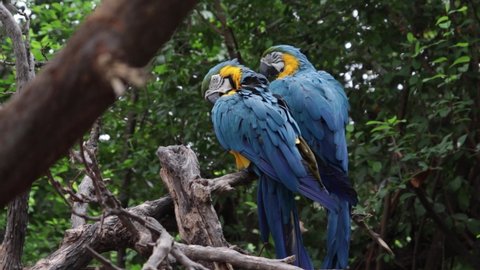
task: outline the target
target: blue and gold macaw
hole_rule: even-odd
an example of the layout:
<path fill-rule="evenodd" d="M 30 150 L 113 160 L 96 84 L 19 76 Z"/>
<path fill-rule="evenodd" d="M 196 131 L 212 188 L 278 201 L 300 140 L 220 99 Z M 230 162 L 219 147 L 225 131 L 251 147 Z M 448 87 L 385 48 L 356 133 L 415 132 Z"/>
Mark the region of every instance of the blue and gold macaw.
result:
<path fill-rule="evenodd" d="M 324 71 L 317 71 L 300 50 L 288 45 L 279 45 L 267 49 L 262 56 L 260 66 L 260 71 L 271 80 L 270 91 L 284 99 L 288 106 L 301 131 L 302 136 L 315 154 L 321 178 L 327 189 L 336 199 L 340 211 L 329 211 L 328 217 L 327 240 L 327 254 L 322 265 L 323 268 L 347 268 L 350 237 L 350 216 L 351 206 L 357 203 L 357 195 L 348 178 L 348 157 L 345 133 L 345 127 L 347 123 L 349 106 L 347 97 L 341 85 L 331 75 Z"/>
<path fill-rule="evenodd" d="M 302 242 L 298 214 L 294 199 L 294 194 L 299 193 L 319 203 L 332 212 L 336 212 L 336 201 L 332 199 L 321 183 L 314 155 L 300 136 L 299 128 L 285 106 L 268 91 L 268 82 L 265 77 L 239 64 L 236 60 L 221 63 L 212 68 L 205 77 L 202 86 L 206 99 L 214 104 L 212 111 L 212 120 L 215 132 L 220 144 L 234 155 L 238 168 L 250 168 L 259 176 L 257 200 L 259 219 L 259 224 L 262 240 L 267 243 L 270 233 L 275 243 L 275 250 L 277 258 L 283 258 L 292 254 L 296 255 L 295 264 L 305 269 L 314 268 Z"/>

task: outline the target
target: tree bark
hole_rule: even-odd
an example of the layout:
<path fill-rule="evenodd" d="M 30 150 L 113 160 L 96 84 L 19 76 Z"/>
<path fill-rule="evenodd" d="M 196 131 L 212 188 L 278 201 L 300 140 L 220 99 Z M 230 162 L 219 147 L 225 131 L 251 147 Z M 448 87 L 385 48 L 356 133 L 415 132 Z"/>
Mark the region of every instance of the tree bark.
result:
<path fill-rule="evenodd" d="M 87 163 L 91 162 L 89 153 L 93 154 L 96 158 L 98 151 L 98 140 L 99 138 L 101 122 L 99 118 L 94 124 L 91 130 L 89 139 L 84 143 L 84 152 L 83 154 L 85 158 Z M 85 215 L 86 217 L 88 210 L 88 203 L 84 202 L 79 202 L 75 201 L 73 204 L 72 209 L 76 214 L 72 213 L 71 218 L 71 225 L 73 229 L 80 226 L 86 224 L 87 221 L 82 217 L 75 214 Z M 79 185 L 77 191 L 77 195 L 85 199 L 90 200 L 95 200 L 95 191 L 92 179 L 87 175 L 85 175 Z"/>
<path fill-rule="evenodd" d="M 30 270 L 48 269 L 63 270 L 76 269 L 80 269 L 86 266 L 93 259 L 87 248 L 87 246 L 100 253 L 106 251 L 114 250 L 120 246 L 128 246 L 133 248 L 135 245 L 134 238 L 124 226 L 117 216 L 111 216 L 102 221 L 91 224 L 86 224 L 66 231 L 64 239 L 59 249 L 54 252 L 47 257 L 37 262 Z M 154 201 L 149 201 L 128 210 L 135 214 L 142 216 L 163 216 L 168 209 L 172 202 L 171 197 L 164 197 Z"/>
<path fill-rule="evenodd" d="M 133 67 L 143 67 L 155 53 L 169 38 L 185 16 L 194 6 L 195 0 L 180 1 L 172 0 L 155 1 L 139 0 L 104 0 L 92 15 L 88 17 L 64 48 L 20 94 L 14 96 L 0 111 L 0 166 L 0 206 L 4 205 L 16 195 L 25 190 L 74 144 L 91 126 L 97 117 L 110 105 L 115 101 L 115 95 L 106 75 L 110 70 L 98 62 L 105 56 L 109 56 L 114 62 L 123 63 Z"/>
<path fill-rule="evenodd" d="M 223 261 L 225 261 L 241 269 L 245 269 L 284 270 L 298 270 L 302 268 L 288 264 L 294 262 L 294 255 L 283 259 L 270 259 L 259 257 L 257 257 L 241 254 L 234 250 L 225 247 L 215 248 L 207 246 L 187 245 L 176 243 L 174 244 L 189 257 L 195 260 Z"/>
<path fill-rule="evenodd" d="M 138 245 L 133 235 L 124 226 L 118 217 L 111 216 L 92 224 L 85 224 L 66 231 L 64 239 L 58 250 L 36 263 L 30 270 L 49 269 L 54 269 L 58 270 L 69 269 L 80 269 L 86 267 L 92 259 L 92 254 L 89 250 L 89 248 L 94 250 L 98 253 L 115 250 L 120 246 L 134 248 Z M 206 248 L 202 247 L 198 248 L 181 245 L 181 248 L 191 253 L 191 258 L 200 259 L 206 254 L 205 260 L 227 262 L 241 265 L 244 259 L 248 261 L 245 265 L 248 269 L 298 269 L 297 267 L 286 264 L 290 260 L 273 260 L 262 258 L 257 258 L 240 254 L 233 252 L 228 252 L 227 248 L 217 250 L 213 248 Z M 152 217 L 156 220 L 160 220 L 172 211 L 173 199 L 168 195 L 154 201 L 148 201 L 140 205 L 127 209 L 130 212 L 152 222 Z M 234 186 L 249 183 L 257 176 L 246 171 L 239 172 L 230 174 L 214 179 L 201 179 L 200 181 L 208 184 L 208 188 L 213 192 L 220 193 L 232 191 Z M 179 254 L 179 247 L 176 242 L 170 252 L 184 265 L 190 265 L 194 266 L 196 265 L 183 255 Z M 176 154 L 169 158 L 179 158 Z M 226 256 L 218 256 L 219 252 Z M 183 170 L 189 167 L 177 168 Z M 151 241 L 158 241 L 152 238 Z M 202 269 L 198 267 L 195 269 Z"/>
<path fill-rule="evenodd" d="M 4 238 L 0 247 L 0 269 L 22 269 L 22 265 L 21 261 L 24 245 L 28 220 L 28 212 L 29 188 L 13 200 L 8 206 L 7 219 L 7 224 Z M 24 87 L 34 76 L 34 61 L 26 45 L 27 40 L 24 40 L 20 27 L 15 21 L 12 15 L 2 2 L 0 2 L 0 20 L 4 26 L 8 36 L 12 41 L 15 58 L 17 93 L 19 93 Z"/>
<path fill-rule="evenodd" d="M 162 168 L 160 174 L 171 195 L 174 203 L 176 220 L 181 238 L 188 244 L 193 244 L 218 247 L 228 247 L 228 244 L 224 238 L 222 228 L 217 215 L 211 203 L 210 189 L 208 183 L 205 179 L 201 179 L 198 165 L 198 161 L 194 152 L 185 146 L 170 146 L 166 147 L 159 147 L 157 152 Z M 231 266 L 227 264 L 210 264 L 205 262 L 204 265 L 211 269 L 231 269 Z"/>
<path fill-rule="evenodd" d="M 29 193 L 25 192 L 24 194 L 18 196 L 8 205 L 7 220 L 7 224 L 5 233 L 5 237 L 0 248 L 0 269 L 18 270 L 22 268 L 21 260 L 23 251 L 28 220 L 28 207 Z"/>

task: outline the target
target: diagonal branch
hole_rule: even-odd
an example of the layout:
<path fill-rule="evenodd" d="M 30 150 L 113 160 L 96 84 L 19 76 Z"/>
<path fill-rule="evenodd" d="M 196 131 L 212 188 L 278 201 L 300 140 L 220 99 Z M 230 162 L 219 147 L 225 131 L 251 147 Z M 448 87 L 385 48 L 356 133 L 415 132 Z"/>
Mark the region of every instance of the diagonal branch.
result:
<path fill-rule="evenodd" d="M 12 15 L 2 2 L 0 2 L 0 20 L 4 26 L 6 30 L 7 35 L 12 41 L 14 53 L 16 60 L 15 62 L 17 87 L 18 87 L 17 92 L 21 90 L 25 85 L 29 81 L 34 77 L 32 70 L 29 65 L 29 53 L 26 48 L 20 27 L 15 21 Z"/>
<path fill-rule="evenodd" d="M 213 13 L 216 18 L 220 21 L 221 27 L 222 36 L 224 37 L 225 44 L 227 48 L 230 58 L 237 58 L 240 63 L 244 62 L 243 61 L 239 49 L 238 44 L 233 31 L 231 27 L 228 26 L 227 21 L 227 16 L 223 7 L 222 6 L 221 0 L 214 0 L 213 5 L 214 9 Z"/>
<path fill-rule="evenodd" d="M 289 264 L 295 260 L 293 256 L 282 259 L 270 259 L 241 254 L 232 249 L 224 247 L 215 247 L 192 245 L 187 245 L 179 243 L 174 244 L 189 257 L 195 260 L 205 260 L 210 261 L 225 262 L 237 267 L 244 269 L 286 270 L 299 270 L 300 268 Z"/>
<path fill-rule="evenodd" d="M 157 1 L 151 0 L 105 0 L 83 23 L 61 52 L 45 66 L 42 72 L 18 95 L 14 95 L 0 111 L 0 165 L 0 206 L 4 205 L 16 195 L 25 190 L 59 158 L 63 156 L 74 143 L 90 128 L 93 123 L 116 99 L 112 87 L 99 65 L 98 56 L 108 54 L 115 61 L 121 62 L 133 67 L 140 67 L 146 65 L 160 47 L 168 40 L 187 13 L 194 7 L 195 0 L 180 1 L 172 0 Z M 163 27 L 151 27 L 159 24 Z"/>

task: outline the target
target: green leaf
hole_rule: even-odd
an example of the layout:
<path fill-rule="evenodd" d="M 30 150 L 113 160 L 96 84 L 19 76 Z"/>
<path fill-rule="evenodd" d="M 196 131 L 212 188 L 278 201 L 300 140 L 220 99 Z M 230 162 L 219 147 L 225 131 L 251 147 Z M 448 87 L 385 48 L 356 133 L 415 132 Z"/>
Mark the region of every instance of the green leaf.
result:
<path fill-rule="evenodd" d="M 439 24 L 438 26 L 443 29 L 448 29 L 450 26 L 451 25 L 451 21 L 446 21 L 444 22 Z"/>
<path fill-rule="evenodd" d="M 469 134 L 465 134 L 461 136 L 457 139 L 457 144 L 459 147 L 463 145 L 468 135 Z"/>
<path fill-rule="evenodd" d="M 447 58 L 442 56 L 443 57 L 440 57 L 434 60 L 435 61 L 431 62 L 436 64 L 444 62 L 448 60 Z"/>
<path fill-rule="evenodd" d="M 454 63 L 449 67 L 452 67 L 459 64 L 468 63 L 470 62 L 470 56 L 462 56 L 458 58 L 454 61 Z"/>
<path fill-rule="evenodd" d="M 413 43 L 413 41 L 417 40 L 416 39 L 414 35 L 412 35 L 414 34 L 410 32 L 407 34 L 407 38 L 408 42 Z"/>
<path fill-rule="evenodd" d="M 438 25 L 447 21 L 449 21 L 449 17 L 447 16 L 443 16 L 439 18 L 438 18 L 436 22 L 436 25 Z"/>
<path fill-rule="evenodd" d="M 448 14 L 452 14 L 457 12 L 461 13 L 465 13 L 468 9 L 468 7 L 466 6 L 462 6 L 461 8 L 454 10 L 449 11 Z"/>
<path fill-rule="evenodd" d="M 458 47 L 465 48 L 469 46 L 469 43 L 467 42 L 459 42 L 457 43 L 453 46 Z"/>
<path fill-rule="evenodd" d="M 392 128 L 391 126 L 385 125 L 382 125 L 378 126 L 372 129 L 371 131 L 372 133 L 383 130 L 388 130 Z"/>
<path fill-rule="evenodd" d="M 385 122 L 374 120 L 370 120 L 372 121 L 367 121 L 366 125 L 372 125 L 385 124 Z"/>
<path fill-rule="evenodd" d="M 251 209 L 255 209 L 257 208 L 257 204 L 255 202 L 249 201 L 245 201 L 247 202 L 243 202 L 251 208 Z"/>
<path fill-rule="evenodd" d="M 378 161 L 374 161 L 373 163 L 372 161 L 372 168 L 373 172 L 377 173 L 381 171 L 382 168 L 382 164 L 379 162 Z"/>
<path fill-rule="evenodd" d="M 387 120 L 388 123 L 393 124 L 397 122 L 397 116 L 396 115 L 391 118 Z"/>
<path fill-rule="evenodd" d="M 436 74 L 435 76 L 423 79 L 422 82 L 428 82 L 428 81 L 440 78 L 442 79 L 446 78 L 446 75 L 444 74 Z"/>

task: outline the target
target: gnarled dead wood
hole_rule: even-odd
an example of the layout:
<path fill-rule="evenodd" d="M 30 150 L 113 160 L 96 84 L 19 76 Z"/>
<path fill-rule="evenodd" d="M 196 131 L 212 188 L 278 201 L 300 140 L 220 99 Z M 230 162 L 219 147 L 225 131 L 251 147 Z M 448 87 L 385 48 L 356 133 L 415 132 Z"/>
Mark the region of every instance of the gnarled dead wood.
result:
<path fill-rule="evenodd" d="M 91 224 L 86 224 L 73 229 L 67 230 L 63 241 L 59 249 L 54 252 L 47 257 L 37 262 L 30 270 L 49 269 L 65 270 L 70 269 L 80 269 L 86 266 L 92 260 L 92 256 L 86 247 L 89 247 L 100 253 L 106 251 L 116 250 L 120 245 L 134 248 L 137 243 L 134 236 L 125 228 L 117 216 L 109 216 L 102 222 L 98 222 Z M 131 213 L 144 217 L 159 217 L 164 216 L 169 209 L 172 203 L 171 198 L 167 196 L 154 201 L 148 201 L 140 205 L 128 209 Z M 155 241 L 154 239 L 149 241 Z"/>
<path fill-rule="evenodd" d="M 174 202 L 175 214 L 180 235 L 186 243 L 218 247 L 227 247 L 228 245 L 223 235 L 222 228 L 217 215 L 212 205 L 211 200 L 209 182 L 201 178 L 196 155 L 191 149 L 184 146 L 179 145 L 177 146 L 159 147 L 157 153 L 162 167 L 160 174 L 163 181 L 167 187 Z M 206 264 L 207 268 L 224 269 L 231 269 L 230 265 L 223 265 L 219 264 L 211 265 Z"/>
<path fill-rule="evenodd" d="M 236 267 L 244 269 L 285 270 L 298 270 L 302 268 L 289 264 L 295 260 L 293 256 L 282 259 L 271 259 L 246 255 L 240 253 L 230 248 L 222 247 L 217 248 L 194 245 L 186 245 L 178 243 L 174 245 L 189 257 L 194 260 L 202 260 L 226 262 Z"/>
<path fill-rule="evenodd" d="M 146 257 L 152 249 L 151 244 L 155 242 L 163 249 L 160 256 L 154 258 L 156 262 L 165 257 L 165 252 L 169 251 L 177 261 L 189 269 L 205 269 L 192 260 L 200 260 L 214 262 L 219 262 L 223 265 L 231 264 L 240 268 L 247 269 L 300 269 L 287 263 L 291 263 L 291 257 L 280 260 L 269 259 L 241 254 L 226 247 L 206 247 L 195 245 L 187 245 L 175 243 L 169 248 L 171 238 L 162 226 L 156 221 L 152 219 L 160 220 L 170 212 L 173 204 L 172 198 L 168 195 L 155 201 L 149 201 L 126 210 L 137 218 L 132 218 L 141 236 L 139 240 L 129 232 L 117 216 L 108 216 L 103 222 L 99 221 L 92 224 L 86 224 L 67 231 L 64 239 L 59 249 L 33 266 L 31 270 L 48 269 L 80 269 L 86 267 L 92 259 L 90 248 L 99 253 L 114 250 L 121 246 L 133 248 Z M 208 183 L 208 189 L 218 192 L 231 191 L 233 186 L 250 182 L 255 176 L 247 171 L 229 174 L 215 179 L 201 179 L 201 183 Z M 178 161 L 179 157 L 175 154 L 170 156 Z M 188 169 L 188 167 L 176 168 L 180 170 Z M 157 238 L 162 235 L 166 241 Z M 139 218 L 148 224 L 140 222 Z"/>

